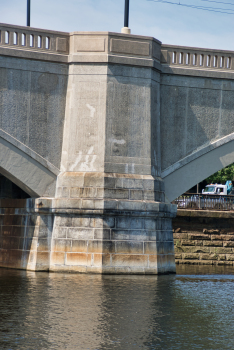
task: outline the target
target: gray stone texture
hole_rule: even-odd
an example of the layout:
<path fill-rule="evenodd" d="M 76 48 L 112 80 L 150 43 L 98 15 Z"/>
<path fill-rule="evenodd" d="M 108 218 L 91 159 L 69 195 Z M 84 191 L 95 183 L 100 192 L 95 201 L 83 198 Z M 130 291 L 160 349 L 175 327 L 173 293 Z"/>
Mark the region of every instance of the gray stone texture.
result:
<path fill-rule="evenodd" d="M 196 78 L 196 87 L 191 85 L 191 77 L 170 77 L 170 83 L 168 84 L 169 80 L 167 75 L 165 83 L 162 77 L 161 94 L 161 115 L 162 171 L 199 149 L 225 136 L 234 131 L 231 116 L 230 109 L 233 109 L 233 105 L 232 92 L 223 90 L 222 84 L 217 84 L 220 86 L 212 86 L 218 81 L 211 79 Z"/>
<path fill-rule="evenodd" d="M 86 215 L 74 214 L 69 219 L 65 216 L 60 214 L 55 216 L 54 238 L 52 248 L 52 255 L 50 271 L 69 271 L 101 273 L 134 273 L 141 274 L 154 273 L 175 272 L 173 261 L 174 249 L 171 227 L 171 220 L 162 218 L 163 219 L 156 218 L 148 219 L 144 217 L 132 217 L 132 215 L 121 215 L 116 212 L 114 216 L 104 215 L 91 215 L 87 213 Z"/>
<path fill-rule="evenodd" d="M 12 136 L 58 168 L 60 168 L 61 150 L 66 93 L 67 75 L 67 68 L 63 65 L 41 62 L 31 61 L 25 62 L 21 58 L 20 67 L 15 66 L 17 59 L 13 58 L 6 58 L 3 63 L 0 59 L 0 112 L 1 116 L 0 125 L 1 129 Z"/>
<path fill-rule="evenodd" d="M 169 202 L 208 176 L 233 162 L 232 144 L 234 128 L 232 119 L 233 101 L 232 95 L 233 87 L 233 53 L 225 51 L 203 49 L 184 47 L 175 47 L 163 44 L 161 61 L 162 65 L 160 102 L 161 110 L 160 118 L 161 134 L 162 179 L 164 179 L 166 191 L 166 198 Z M 207 66 L 207 59 L 208 55 L 211 64 Z"/>
<path fill-rule="evenodd" d="M 2 173 L 9 174 L 9 178 L 16 183 L 32 196 L 54 195 L 56 177 L 59 172 L 61 159 L 63 128 L 66 96 L 67 80 L 67 68 L 64 64 L 54 63 L 2 56 L 0 60 L 0 119 L 1 147 L 5 149 L 4 153 L 6 158 L 1 161 Z"/>
<path fill-rule="evenodd" d="M 148 37 L 114 33 L 66 33 L 0 24 L 1 35 L 0 48 L 0 136 L 35 160 L 34 174 L 38 171 L 41 181 L 22 181 L 28 175 L 22 169 L 14 171 L 8 167 L 3 169 L 7 175 L 31 195 L 42 196 L 54 196 L 55 180 L 60 171 L 97 172 L 150 175 L 163 178 L 166 186 L 166 197 L 169 202 L 176 196 L 220 168 L 233 162 L 233 153 L 222 146 L 233 141 L 232 111 L 233 107 L 233 53 L 228 51 L 162 45 L 158 40 Z M 131 191 L 130 200 L 149 200 L 164 201 L 164 195 Z M 210 153 L 214 154 L 211 158 L 219 158 L 215 165 L 211 164 L 199 172 L 190 171 L 200 167 L 199 158 Z M 58 196 L 78 196 L 78 190 L 57 189 Z M 11 156 L 13 167 L 16 170 L 22 159 L 15 154 Z M 172 190 L 176 183 L 182 183 L 176 192 Z M 5 42 L 5 31 L 9 32 L 9 42 Z M 30 34 L 35 39 L 30 47 Z M 28 169 L 32 166 L 27 163 L 23 168 Z M 21 39 L 25 33 L 25 46 Z M 17 36 L 17 43 L 13 39 L 15 32 Z M 122 193 L 124 200 L 127 195 Z"/>
<path fill-rule="evenodd" d="M 49 271 L 50 265 L 51 242 L 53 227 L 53 218 L 50 214 L 46 215 L 35 213 L 34 208 L 34 199 L 2 199 L 0 203 L 1 208 L 0 221 L 0 267 L 23 269 L 37 271 Z"/>
<path fill-rule="evenodd" d="M 79 65 L 71 64 L 69 68 L 68 88 L 61 169 L 57 183 L 56 198 L 52 202 L 52 210 L 56 216 L 54 230 L 56 242 L 52 249 L 51 270 L 103 273 L 148 273 L 155 274 L 175 271 L 171 219 L 175 214 L 176 208 L 164 202 L 164 186 L 161 176 L 160 125 L 160 83 L 160 74 L 149 67 L 139 67 L 108 63 L 96 64 L 92 62 L 88 65 L 82 61 Z M 97 42 L 87 36 L 90 46 L 80 37 L 74 37 L 72 51 L 80 53 L 89 51 L 104 52 L 106 43 L 104 39 Z M 128 48 L 138 56 L 147 46 L 143 46 L 137 51 L 137 42 Z M 64 227 L 59 223 L 64 222 L 62 213 L 71 215 L 71 219 Z M 119 45 L 129 44 L 112 41 L 111 50 L 118 51 Z M 58 245 L 57 238 L 61 237 Z M 61 249 L 64 244 L 63 255 Z"/>

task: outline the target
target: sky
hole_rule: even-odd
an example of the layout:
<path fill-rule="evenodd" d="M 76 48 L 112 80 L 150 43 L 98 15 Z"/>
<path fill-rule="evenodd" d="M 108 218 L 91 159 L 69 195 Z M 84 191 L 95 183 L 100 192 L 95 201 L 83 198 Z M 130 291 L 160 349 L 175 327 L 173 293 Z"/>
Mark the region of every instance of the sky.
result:
<path fill-rule="evenodd" d="M 130 13 L 129 24 L 132 34 L 152 36 L 159 40 L 164 44 L 181 45 L 197 47 L 230 50 L 234 51 L 234 42 L 233 38 L 234 26 L 234 0 L 164 0 L 160 2 L 145 0 L 130 0 Z M 124 0 L 31 0 L 31 27 L 69 32 L 78 31 L 99 31 L 120 32 L 124 21 Z M 5 23 L 19 25 L 26 25 L 26 8 L 27 0 L 0 0 L 0 22 Z M 209 7 L 211 11 L 205 11 L 194 8 L 183 6 L 184 5 Z M 232 14 L 213 12 L 214 8 L 220 8 Z M 182 5 L 177 5 L 166 3 L 165 1 L 176 3 Z"/>

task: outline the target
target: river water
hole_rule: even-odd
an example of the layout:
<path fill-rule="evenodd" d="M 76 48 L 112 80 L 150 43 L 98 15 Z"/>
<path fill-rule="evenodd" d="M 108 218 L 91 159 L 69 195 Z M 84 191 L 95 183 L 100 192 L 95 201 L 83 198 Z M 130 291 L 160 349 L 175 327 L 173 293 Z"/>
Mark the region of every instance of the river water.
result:
<path fill-rule="evenodd" d="M 49 273 L 37 273 L 4 269 L 0 269 L 0 349 L 34 350 L 59 349 L 97 350 L 112 349 L 126 350 L 137 349 L 176 349 L 180 350 L 203 349 L 234 349 L 234 304 L 233 300 L 234 284 L 234 268 L 214 267 L 185 267 L 177 267 L 177 275 L 153 276 L 112 276 Z"/>

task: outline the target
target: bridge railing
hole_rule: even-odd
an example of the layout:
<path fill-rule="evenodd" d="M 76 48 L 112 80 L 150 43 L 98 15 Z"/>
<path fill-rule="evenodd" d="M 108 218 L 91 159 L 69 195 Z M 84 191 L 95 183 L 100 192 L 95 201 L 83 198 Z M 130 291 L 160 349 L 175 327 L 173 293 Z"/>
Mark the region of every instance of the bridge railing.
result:
<path fill-rule="evenodd" d="M 204 210 L 215 210 L 230 211 L 234 211 L 234 195 L 214 195 L 194 194 L 185 194 L 177 198 L 171 203 L 176 204 L 177 204 L 177 208 L 180 209 L 187 209 L 192 210 L 190 209 L 197 210 L 195 209 Z"/>
<path fill-rule="evenodd" d="M 15 48 L 23 50 L 44 51 L 56 53 L 69 54 L 69 33 L 42 30 L 29 27 L 25 27 L 9 25 L 5 24 L 0 24 L 0 47 L 4 47 Z"/>
<path fill-rule="evenodd" d="M 223 70 L 233 70 L 234 68 L 233 59 L 234 61 L 234 52 L 219 50 L 202 49 L 198 48 L 178 46 L 162 45 L 161 58 L 161 62 L 171 65 L 181 66 L 189 68 L 207 68 Z"/>

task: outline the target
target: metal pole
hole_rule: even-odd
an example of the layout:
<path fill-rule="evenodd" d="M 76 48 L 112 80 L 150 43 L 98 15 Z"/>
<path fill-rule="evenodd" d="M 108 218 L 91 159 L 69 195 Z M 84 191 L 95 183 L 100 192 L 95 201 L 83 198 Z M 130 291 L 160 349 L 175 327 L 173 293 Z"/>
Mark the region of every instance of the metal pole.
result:
<path fill-rule="evenodd" d="M 30 1 L 32 0 L 27 0 L 27 26 L 30 26 Z"/>
<path fill-rule="evenodd" d="M 125 6 L 124 21 L 124 27 L 129 27 L 129 0 L 125 0 Z"/>

